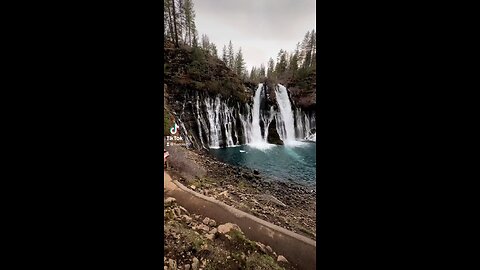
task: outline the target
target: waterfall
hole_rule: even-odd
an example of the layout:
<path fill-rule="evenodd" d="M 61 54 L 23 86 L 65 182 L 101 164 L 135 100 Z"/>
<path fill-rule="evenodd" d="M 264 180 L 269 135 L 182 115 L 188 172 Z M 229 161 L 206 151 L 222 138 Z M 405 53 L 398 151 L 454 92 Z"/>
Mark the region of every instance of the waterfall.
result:
<path fill-rule="evenodd" d="M 293 112 L 292 113 L 291 105 L 288 94 L 286 88 L 282 85 L 278 84 L 278 86 L 275 91 L 276 95 L 277 102 L 279 106 L 280 113 L 284 124 L 285 133 L 283 138 L 280 138 L 284 141 L 290 142 L 295 141 L 295 132 Z"/>
<path fill-rule="evenodd" d="M 263 88 L 263 84 L 259 84 L 259 85 L 255 93 L 253 106 L 252 121 L 251 128 L 252 126 L 252 143 L 259 144 L 266 142 L 266 140 L 262 137 L 261 133 L 260 120 L 260 113 L 261 93 Z"/>
<path fill-rule="evenodd" d="M 286 146 L 295 145 L 297 141 L 306 140 L 316 141 L 315 120 L 315 114 L 311 112 L 306 112 L 299 108 L 295 108 L 290 101 L 287 90 L 283 85 L 278 84 L 274 91 L 278 106 L 273 106 L 266 99 L 266 86 L 260 82 L 255 92 L 252 103 L 230 102 L 219 95 L 213 96 L 197 92 L 185 92 L 181 111 L 173 112 L 178 120 L 178 124 L 184 132 L 182 135 L 188 144 L 201 148 L 210 148 L 233 147 L 244 144 L 261 149 L 273 147 L 274 145 L 267 142 L 270 122 L 275 121 L 277 133 Z"/>

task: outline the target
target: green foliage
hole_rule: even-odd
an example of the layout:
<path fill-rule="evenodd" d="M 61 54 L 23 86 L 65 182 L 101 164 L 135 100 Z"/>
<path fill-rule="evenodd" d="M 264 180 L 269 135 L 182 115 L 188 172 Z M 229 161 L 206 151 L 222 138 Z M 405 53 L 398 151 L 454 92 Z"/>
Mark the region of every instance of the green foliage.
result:
<path fill-rule="evenodd" d="M 276 261 L 270 256 L 262 254 L 255 253 L 253 254 L 247 258 L 246 263 L 246 269 L 257 270 L 284 270 L 284 268 L 280 267 Z"/>

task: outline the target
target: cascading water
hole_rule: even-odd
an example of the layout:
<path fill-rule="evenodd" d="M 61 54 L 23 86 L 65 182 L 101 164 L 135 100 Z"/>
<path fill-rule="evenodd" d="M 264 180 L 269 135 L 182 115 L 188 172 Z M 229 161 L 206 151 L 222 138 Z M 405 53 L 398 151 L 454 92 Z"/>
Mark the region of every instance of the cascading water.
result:
<path fill-rule="evenodd" d="M 266 140 L 262 137 L 261 133 L 260 118 L 260 107 L 261 95 L 263 87 L 263 84 L 259 84 L 259 85 L 255 93 L 253 106 L 252 121 L 251 127 L 252 129 L 252 143 L 257 144 L 266 143 Z"/>
<path fill-rule="evenodd" d="M 281 139 L 285 142 L 292 142 L 296 140 L 295 135 L 294 119 L 288 94 L 286 88 L 282 85 L 278 84 L 278 85 L 275 91 L 276 95 L 277 103 L 278 103 L 281 116 L 284 125 L 285 133 L 281 135 Z"/>
<path fill-rule="evenodd" d="M 186 92 L 179 117 L 179 124 L 185 132 L 185 139 L 189 145 L 202 148 L 213 148 L 232 147 L 244 144 L 261 149 L 273 147 L 274 145 L 267 142 L 270 122 L 275 121 L 278 137 L 287 145 L 295 145 L 297 140 L 316 140 L 315 128 L 315 115 L 292 107 L 286 88 L 282 85 L 276 85 L 275 93 L 278 106 L 271 105 L 265 98 L 269 92 L 265 93 L 268 89 L 263 84 L 259 84 L 254 95 L 253 104 L 248 102 L 244 103 L 237 102 L 236 104 L 224 99 L 219 95 L 213 97 L 206 94 Z M 194 115 L 189 116 L 188 110 Z M 188 133 L 186 127 L 190 129 Z"/>

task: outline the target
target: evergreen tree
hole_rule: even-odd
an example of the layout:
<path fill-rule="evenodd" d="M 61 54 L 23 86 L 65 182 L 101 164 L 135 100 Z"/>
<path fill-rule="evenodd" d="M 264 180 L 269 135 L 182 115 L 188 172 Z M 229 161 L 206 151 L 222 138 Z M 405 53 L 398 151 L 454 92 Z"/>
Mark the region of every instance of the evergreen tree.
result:
<path fill-rule="evenodd" d="M 195 28 L 193 34 L 192 47 L 197 48 L 198 46 L 198 32 Z"/>
<path fill-rule="evenodd" d="M 192 38 L 195 27 L 195 13 L 192 0 L 184 0 L 183 9 L 184 18 L 185 32 L 185 43 L 191 46 L 192 44 Z"/>
<path fill-rule="evenodd" d="M 234 58 L 235 58 L 233 49 L 233 45 L 230 39 L 228 50 L 228 62 L 227 66 L 232 70 L 234 70 L 235 63 Z"/>
<path fill-rule="evenodd" d="M 164 7 L 166 12 L 164 13 L 164 17 L 166 14 L 167 19 L 166 20 L 168 23 L 168 28 L 169 30 L 167 36 L 174 44 L 175 42 L 175 38 L 174 29 L 173 18 L 174 20 L 172 9 L 173 0 L 165 0 L 164 3 Z"/>
<path fill-rule="evenodd" d="M 268 66 L 267 75 L 268 78 L 273 78 L 274 76 L 274 61 L 271 57 L 268 62 Z"/>
<path fill-rule="evenodd" d="M 216 46 L 214 43 L 210 43 L 210 49 L 211 55 L 217 58 L 218 58 L 218 54 Z"/>
<path fill-rule="evenodd" d="M 291 56 L 291 58 L 288 66 L 288 70 L 291 75 L 294 75 L 298 68 L 299 55 L 299 51 L 298 49 L 299 45 L 297 43 L 297 48 L 295 51 Z"/>
<path fill-rule="evenodd" d="M 172 2 L 171 6 L 172 10 L 171 9 L 173 20 L 174 41 L 175 47 L 179 47 L 178 30 L 177 28 L 178 14 L 176 11 L 176 7 L 175 0 L 170 1 Z"/>
<path fill-rule="evenodd" d="M 256 73 L 256 68 L 257 67 L 253 66 L 250 73 L 250 80 L 254 81 L 254 79 L 255 81 L 257 76 Z"/>
<path fill-rule="evenodd" d="M 311 51 L 311 58 L 310 67 L 315 68 L 316 68 L 316 34 L 315 30 L 312 30 L 310 41 Z"/>
<path fill-rule="evenodd" d="M 226 45 L 224 45 L 223 50 L 222 56 L 222 60 L 225 64 L 226 65 L 228 66 L 228 62 L 227 49 Z"/>
<path fill-rule="evenodd" d="M 201 47 L 208 53 L 211 51 L 209 51 L 210 49 L 210 44 L 208 36 L 206 34 L 202 34 L 202 38 L 201 45 L 202 43 Z"/>
<path fill-rule="evenodd" d="M 275 72 L 277 77 L 283 76 L 284 72 L 285 73 L 287 66 L 286 53 L 287 52 L 282 49 L 281 49 L 277 57 L 277 64 L 275 68 Z"/>
<path fill-rule="evenodd" d="M 265 67 L 263 64 L 261 64 L 259 69 L 258 74 L 259 78 L 262 78 L 266 76 Z"/>
<path fill-rule="evenodd" d="M 235 66 L 234 66 L 236 74 L 240 75 L 240 76 L 245 74 L 245 63 L 243 57 L 243 55 L 240 48 L 235 58 Z"/>
<path fill-rule="evenodd" d="M 311 40 L 310 31 L 307 31 L 307 32 L 302 43 L 302 67 L 305 68 L 309 67 L 309 66 L 311 62 L 311 54 L 312 50 L 311 45 Z"/>

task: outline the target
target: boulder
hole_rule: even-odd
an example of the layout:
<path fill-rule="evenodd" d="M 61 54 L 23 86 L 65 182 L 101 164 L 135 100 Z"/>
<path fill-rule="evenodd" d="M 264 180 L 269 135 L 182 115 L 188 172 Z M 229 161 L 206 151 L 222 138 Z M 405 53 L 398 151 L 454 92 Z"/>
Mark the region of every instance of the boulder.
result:
<path fill-rule="evenodd" d="M 236 230 L 240 232 L 242 232 L 239 226 L 235 224 L 231 223 L 224 223 L 226 224 L 219 225 L 217 229 L 217 231 L 221 234 L 225 234 L 232 230 Z"/>

